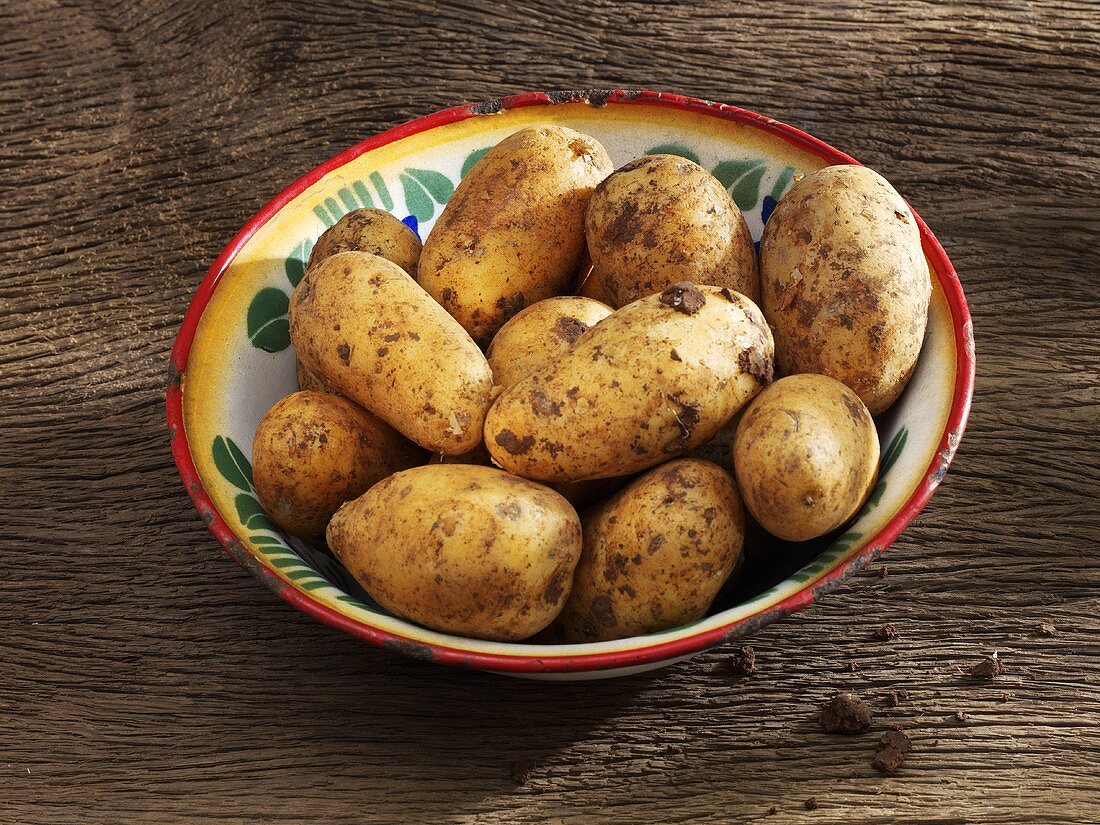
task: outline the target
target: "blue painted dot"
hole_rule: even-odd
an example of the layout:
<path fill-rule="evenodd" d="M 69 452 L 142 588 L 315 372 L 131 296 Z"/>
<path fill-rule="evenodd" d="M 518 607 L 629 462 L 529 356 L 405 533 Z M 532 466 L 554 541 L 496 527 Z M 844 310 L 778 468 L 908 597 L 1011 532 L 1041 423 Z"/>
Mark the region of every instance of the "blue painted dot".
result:
<path fill-rule="evenodd" d="M 417 216 L 411 214 L 402 219 L 402 223 L 409 227 L 418 238 L 420 238 L 419 233 Z"/>

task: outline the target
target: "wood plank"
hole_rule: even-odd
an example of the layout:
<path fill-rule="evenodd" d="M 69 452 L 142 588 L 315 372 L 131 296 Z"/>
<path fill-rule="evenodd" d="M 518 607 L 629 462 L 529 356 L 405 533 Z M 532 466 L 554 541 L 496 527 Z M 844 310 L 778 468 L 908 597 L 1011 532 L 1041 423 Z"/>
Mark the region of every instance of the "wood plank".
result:
<path fill-rule="evenodd" d="M 7 822 L 464 822 L 1075 823 L 1100 821 L 1100 459 L 1097 452 L 1100 189 L 1100 19 L 1095 2 L 646 3 L 288 2 L 197 4 L 28 0 L 0 7 L 0 559 L 0 820 Z M 437 668 L 370 650 L 293 612 L 225 557 L 190 507 L 170 460 L 162 408 L 168 348 L 202 272 L 240 225 L 288 181 L 362 137 L 444 106 L 530 89 L 617 86 L 665 89 L 744 105 L 806 129 L 887 174 L 935 230 L 961 273 L 975 318 L 979 377 L 971 423 L 953 468 L 930 506 L 887 554 L 888 576 L 870 569 L 802 614 L 754 635 L 759 671 L 739 681 L 722 672 L 727 648 L 653 674 L 607 683 L 547 685 Z M 855 689 L 878 707 L 874 735 L 826 736 L 814 722 L 819 705 L 838 689 Z M 876 734 L 899 722 L 915 746 L 900 774 L 883 779 L 869 766 Z M 997 650 L 1009 672 L 989 684 L 963 678 L 963 669 Z M 535 760 L 526 785 L 510 779 L 513 762 Z M 893 642 L 870 637 L 886 621 L 900 629 Z M 894 709 L 881 702 L 902 686 L 911 698 Z M 1053 621 L 1057 636 L 1040 636 L 1038 622 Z"/>

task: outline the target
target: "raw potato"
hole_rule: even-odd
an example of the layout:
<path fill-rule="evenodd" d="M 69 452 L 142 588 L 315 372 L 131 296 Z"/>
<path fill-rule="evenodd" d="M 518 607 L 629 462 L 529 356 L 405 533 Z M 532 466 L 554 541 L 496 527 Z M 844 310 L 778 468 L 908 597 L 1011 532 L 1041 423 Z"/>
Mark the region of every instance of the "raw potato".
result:
<path fill-rule="evenodd" d="M 293 295 L 290 306 L 290 336 L 300 360 L 334 390 L 365 407 L 417 443 L 433 452 L 455 455 L 474 449 L 481 440 L 484 418 L 493 396 L 492 374 L 485 357 L 462 328 L 398 266 L 376 255 L 343 251 L 311 267 Z"/>
<path fill-rule="evenodd" d="M 737 430 L 734 445 L 734 466 L 738 483 L 750 512 L 766 531 L 787 541 L 803 541 L 831 532 L 844 524 L 860 509 L 874 487 L 878 470 L 879 444 L 874 422 L 858 396 L 842 383 L 823 375 L 802 374 L 780 379 L 761 392 L 746 409 Z"/>
<path fill-rule="evenodd" d="M 500 142 L 475 164 L 458 186 L 424 245 L 419 264 L 418 282 L 455 317 L 477 342 L 485 344 L 506 321 L 526 306 L 570 290 L 584 247 L 584 213 L 593 189 L 613 168 L 607 153 L 597 141 L 571 129 L 554 125 L 524 128 Z"/>
<path fill-rule="evenodd" d="M 500 394 L 485 420 L 485 442 L 496 464 L 525 477 L 546 481 L 576 481 L 632 474 L 682 454 L 706 441 L 772 378 L 773 347 L 770 332 L 757 306 L 740 294 L 716 287 L 682 284 L 636 302 L 612 314 L 579 339 L 569 353 Z"/>
<path fill-rule="evenodd" d="M 487 357 L 497 385 L 506 388 L 548 365 L 568 351 L 582 334 L 612 313 L 610 307 L 592 300 L 576 296 L 562 296 L 543 300 L 526 308 L 512 318 L 497 332 L 487 352 Z"/>
<path fill-rule="evenodd" d="M 311 541 L 323 540 L 327 523 L 339 506 L 360 495 L 385 476 L 412 466 L 423 460 L 422 452 L 387 424 L 348 400 L 322 392 L 300 391 L 281 399 L 265 415 L 256 431 L 253 447 L 253 476 L 259 501 L 275 523 L 292 534 Z"/>
<path fill-rule="evenodd" d="M 350 211 L 320 236 L 312 249 L 307 268 L 339 252 L 352 251 L 368 252 L 392 261 L 411 275 L 415 275 L 421 248 L 420 240 L 410 228 L 388 212 L 371 208 Z M 296 365 L 299 387 L 303 389 L 332 392 L 322 379 L 297 360 Z"/>
<path fill-rule="evenodd" d="M 614 300 L 604 285 L 603 280 L 591 270 L 580 283 L 577 293 L 579 296 L 589 298 L 612 307 Z"/>
<path fill-rule="evenodd" d="M 932 284 L 913 212 L 888 182 L 872 170 L 858 166 L 832 166 L 806 176 L 782 197 L 769 219 L 761 241 L 762 308 L 775 333 L 777 366 L 782 374 L 821 373 L 840 380 L 855 391 L 873 415 L 886 410 L 896 399 L 912 375 L 924 337 Z"/>
<path fill-rule="evenodd" d="M 631 161 L 602 182 L 591 198 L 586 217 L 587 242 L 596 274 L 617 308 L 683 281 L 725 287 L 759 301 L 757 258 L 751 235 L 742 213 L 720 181 L 696 163 L 675 155 L 651 155 Z"/>
<path fill-rule="evenodd" d="M 612 478 L 587 481 L 550 483 L 546 485 L 560 494 L 579 511 L 598 501 L 608 497 L 619 489 L 629 479 L 625 478 Z M 432 464 L 468 464 L 486 466 L 493 466 L 492 458 L 482 442 L 472 451 L 456 456 L 432 455 L 427 463 Z"/>
<path fill-rule="evenodd" d="M 581 521 L 567 501 L 550 489 L 490 467 L 439 464 L 415 468 L 384 479 L 359 498 L 343 506 L 331 520 L 327 533 L 330 548 L 368 593 L 387 610 L 434 629 L 470 637 L 512 641 L 527 638 L 547 626 L 559 612 L 570 591 L 572 575 L 581 553 Z"/>
<path fill-rule="evenodd" d="M 308 268 L 339 252 L 356 251 L 372 253 L 391 261 L 411 275 L 415 275 L 421 249 L 421 243 L 416 233 L 396 217 L 382 210 L 370 208 L 352 210 L 323 233 L 315 243 L 309 259 Z"/>
<path fill-rule="evenodd" d="M 325 382 L 322 378 L 307 367 L 299 360 L 296 359 L 296 375 L 299 389 L 318 392 L 333 393 L 333 391 Z"/>
<path fill-rule="evenodd" d="M 741 562 L 745 525 L 744 509 L 732 477 L 719 466 L 700 459 L 677 459 L 651 470 L 584 518 L 584 550 L 573 580 L 573 590 L 557 622 L 566 642 L 604 641 L 651 633 L 687 624 L 704 616 L 722 586 Z"/>

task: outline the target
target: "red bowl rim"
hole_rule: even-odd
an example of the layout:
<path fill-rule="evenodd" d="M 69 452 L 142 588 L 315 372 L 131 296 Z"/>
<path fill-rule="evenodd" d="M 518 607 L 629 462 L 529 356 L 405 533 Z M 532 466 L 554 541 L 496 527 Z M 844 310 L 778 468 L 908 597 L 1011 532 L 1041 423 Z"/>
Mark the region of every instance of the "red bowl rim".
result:
<path fill-rule="evenodd" d="M 182 379 L 200 318 L 220 279 L 246 242 L 290 201 L 322 177 L 372 149 L 436 127 L 474 117 L 492 115 L 508 109 L 583 101 L 598 107 L 608 103 L 671 107 L 753 126 L 834 164 L 858 164 L 854 158 L 791 126 L 738 107 L 671 93 L 617 89 L 525 93 L 486 102 L 465 104 L 418 118 L 362 141 L 311 170 L 274 197 L 244 225 L 209 268 L 185 314 L 171 353 L 166 406 L 173 456 L 186 489 L 207 526 L 231 556 L 289 604 L 320 621 L 371 644 L 434 662 L 502 672 L 537 673 L 613 670 L 684 657 L 736 637 L 803 609 L 882 553 L 925 506 L 947 471 L 965 428 L 973 394 L 975 362 L 972 322 L 960 280 L 942 247 L 920 217 L 916 216 L 925 253 L 932 262 L 950 309 L 957 356 L 956 379 L 946 427 L 934 457 L 912 495 L 896 515 L 851 558 L 822 577 L 770 607 L 720 627 L 630 650 L 543 657 L 528 655 L 472 652 L 418 641 L 356 621 L 328 607 L 278 577 L 251 555 L 221 516 L 203 486 L 193 461 L 183 422 Z"/>

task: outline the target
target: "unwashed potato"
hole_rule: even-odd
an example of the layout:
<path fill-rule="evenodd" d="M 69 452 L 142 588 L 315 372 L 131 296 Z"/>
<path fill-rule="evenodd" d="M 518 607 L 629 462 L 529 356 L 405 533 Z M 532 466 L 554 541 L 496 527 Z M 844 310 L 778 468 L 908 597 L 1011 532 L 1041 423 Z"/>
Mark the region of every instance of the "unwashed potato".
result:
<path fill-rule="evenodd" d="M 723 288 L 680 284 L 622 308 L 585 333 L 567 354 L 501 393 L 491 408 L 485 423 L 485 442 L 496 464 L 525 477 L 546 481 L 574 481 L 630 475 L 687 452 L 710 438 L 754 395 L 771 380 L 773 349 L 770 331 L 756 306 L 744 296 Z"/>
<path fill-rule="evenodd" d="M 609 306 L 613 305 L 615 299 L 608 291 L 602 279 L 589 267 L 589 272 L 579 281 L 579 285 L 576 291 L 577 295 L 594 300 Z"/>
<path fill-rule="evenodd" d="M 304 390 L 337 394 L 326 384 L 322 378 L 307 367 L 300 360 L 296 360 L 296 374 L 298 385 L 300 390 Z"/>
<path fill-rule="evenodd" d="M 339 252 L 355 251 L 371 253 L 392 261 L 411 275 L 415 275 L 421 249 L 421 243 L 417 235 L 407 225 L 386 211 L 371 208 L 350 211 L 320 236 L 312 249 L 307 268 Z"/>
<path fill-rule="evenodd" d="M 578 512 L 600 500 L 608 497 L 626 483 L 627 478 L 610 478 L 576 482 L 550 482 L 545 485 L 562 495 Z M 490 454 L 482 442 L 472 451 L 457 456 L 433 455 L 428 460 L 427 464 L 468 464 L 486 466 L 494 466 Z"/>
<path fill-rule="evenodd" d="M 683 625 L 703 617 L 722 586 L 741 562 L 745 525 L 744 509 L 732 477 L 716 464 L 700 459 L 678 459 L 652 469 L 584 518 L 584 550 L 573 580 L 573 589 L 558 620 L 562 638 L 568 642 L 605 641 L 650 633 Z"/>
<path fill-rule="evenodd" d="M 368 252 L 392 261 L 411 275 L 415 275 L 422 244 L 417 235 L 406 225 L 388 212 L 371 208 L 350 211 L 321 235 L 315 243 L 309 258 L 307 268 L 339 252 L 352 251 Z M 305 389 L 331 392 L 322 379 L 298 361 L 296 365 L 299 387 Z"/>
<path fill-rule="evenodd" d="M 559 296 L 540 301 L 524 309 L 504 324 L 494 337 L 486 354 L 497 385 L 506 388 L 549 364 L 566 353 L 583 333 L 612 313 L 610 307 L 590 299 L 576 296 Z"/>
<path fill-rule="evenodd" d="M 552 490 L 493 468 L 470 465 L 437 465 L 420 466 L 391 476 L 339 510 L 328 525 L 328 546 L 373 599 L 391 612 L 437 630 L 478 638 L 515 641 L 533 635 L 551 622 L 564 604 L 581 550 L 581 522 L 568 502 Z"/>
<path fill-rule="evenodd" d="M 460 183 L 424 245 L 419 264 L 418 282 L 480 343 L 487 343 L 508 319 L 527 306 L 570 289 L 584 247 L 584 213 L 593 189 L 613 168 L 607 153 L 595 139 L 559 125 L 524 128 L 501 141 L 476 163 Z"/>
<path fill-rule="evenodd" d="M 586 219 L 587 242 L 595 274 L 612 298 L 611 306 L 619 307 L 683 281 L 726 287 L 757 301 L 759 294 L 757 260 L 752 238 L 742 213 L 723 185 L 700 165 L 676 155 L 651 155 L 629 162 L 599 184 L 589 203 Z"/>
<path fill-rule="evenodd" d="M 300 360 L 336 391 L 368 409 L 420 445 L 436 453 L 459 454 L 474 449 L 481 440 L 484 417 L 492 399 L 493 381 L 487 360 L 466 332 L 406 273 L 390 261 L 367 253 L 342 251 L 309 268 L 290 302 L 290 337 Z"/>
<path fill-rule="evenodd" d="M 787 541 L 804 541 L 833 531 L 848 521 L 861 507 L 873 489 L 878 471 L 879 443 L 875 425 L 868 410 L 853 391 L 841 383 L 824 375 L 800 374 L 778 380 L 758 395 L 744 411 L 735 436 L 733 463 L 738 483 L 749 511 L 765 530 Z"/>
<path fill-rule="evenodd" d="M 821 373 L 840 380 L 855 391 L 873 415 L 889 408 L 904 388 L 917 362 L 925 331 L 932 284 L 915 217 L 906 203 L 884 178 L 862 166 L 832 166 L 807 175 L 782 197 L 768 221 L 761 242 L 762 308 L 775 333 L 777 366 L 782 374 Z"/>
<path fill-rule="evenodd" d="M 259 501 L 275 523 L 292 534 L 311 541 L 323 540 L 328 521 L 341 504 L 360 495 L 381 479 L 393 473 L 413 466 L 423 460 L 422 452 L 389 425 L 346 399 L 320 392 L 300 391 L 281 399 L 265 415 L 256 431 L 253 446 L 253 476 Z"/>

